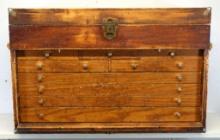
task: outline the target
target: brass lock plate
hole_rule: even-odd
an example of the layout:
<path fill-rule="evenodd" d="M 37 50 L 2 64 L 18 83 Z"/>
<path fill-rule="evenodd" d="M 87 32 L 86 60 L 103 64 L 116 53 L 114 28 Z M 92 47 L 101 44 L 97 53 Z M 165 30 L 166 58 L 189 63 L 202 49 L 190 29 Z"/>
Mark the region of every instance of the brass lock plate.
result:
<path fill-rule="evenodd" d="M 118 20 L 115 18 L 107 17 L 109 18 L 104 18 L 103 21 L 102 25 L 104 38 L 109 39 L 107 40 L 111 40 L 115 38 L 117 34 L 117 32 Z"/>

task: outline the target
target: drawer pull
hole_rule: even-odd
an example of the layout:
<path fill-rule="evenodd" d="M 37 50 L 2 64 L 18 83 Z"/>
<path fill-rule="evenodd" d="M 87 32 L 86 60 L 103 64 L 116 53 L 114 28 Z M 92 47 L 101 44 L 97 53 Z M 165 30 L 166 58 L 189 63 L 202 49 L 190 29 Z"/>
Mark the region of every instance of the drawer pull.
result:
<path fill-rule="evenodd" d="M 43 75 L 42 74 L 38 74 L 37 79 L 38 82 L 42 82 L 43 78 Z"/>
<path fill-rule="evenodd" d="M 44 90 L 44 86 L 43 85 L 39 85 L 38 90 L 39 93 L 42 93 Z"/>
<path fill-rule="evenodd" d="M 44 100 L 42 98 L 38 100 L 38 102 L 41 106 L 42 105 L 44 104 Z"/>
<path fill-rule="evenodd" d="M 179 112 L 175 112 L 174 114 L 178 119 L 181 118 L 181 113 Z"/>
<path fill-rule="evenodd" d="M 182 92 L 182 87 L 178 87 L 177 90 L 178 92 Z"/>
<path fill-rule="evenodd" d="M 172 57 L 174 57 L 176 55 L 175 52 L 170 52 L 169 56 L 170 55 Z"/>
<path fill-rule="evenodd" d="M 174 98 L 174 101 L 179 105 L 181 105 L 182 101 L 181 102 L 181 98 Z"/>
<path fill-rule="evenodd" d="M 182 81 L 183 80 L 183 76 L 181 75 L 177 75 L 177 77 L 176 77 L 178 81 Z"/>
<path fill-rule="evenodd" d="M 38 118 L 43 119 L 44 118 L 44 114 L 43 113 L 39 113 L 38 116 Z"/>
<path fill-rule="evenodd" d="M 51 55 L 50 54 L 49 52 L 45 52 L 44 56 L 47 58 Z"/>
<path fill-rule="evenodd" d="M 182 69 L 183 67 L 183 63 L 181 62 L 179 62 L 176 64 L 179 69 Z"/>
<path fill-rule="evenodd" d="M 113 54 L 110 52 L 106 55 L 109 57 L 112 57 Z"/>
<path fill-rule="evenodd" d="M 83 65 L 82 66 L 84 70 L 87 70 L 88 68 L 88 64 L 87 63 L 83 63 Z"/>
<path fill-rule="evenodd" d="M 42 61 L 38 61 L 36 64 L 36 66 L 38 70 L 42 70 L 43 66 L 43 62 Z"/>
<path fill-rule="evenodd" d="M 131 66 L 133 70 L 137 69 L 137 67 L 138 65 L 134 63 L 132 63 Z"/>

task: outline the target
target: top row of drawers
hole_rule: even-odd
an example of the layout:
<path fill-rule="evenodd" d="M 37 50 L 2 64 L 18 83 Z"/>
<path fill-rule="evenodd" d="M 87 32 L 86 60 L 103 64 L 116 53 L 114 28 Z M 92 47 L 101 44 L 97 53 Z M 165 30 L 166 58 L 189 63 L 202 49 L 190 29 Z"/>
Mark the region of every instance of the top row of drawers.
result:
<path fill-rule="evenodd" d="M 201 71 L 202 65 L 202 51 L 198 50 L 132 50 L 127 50 L 123 51 L 115 50 L 102 50 L 76 51 L 66 50 L 64 51 L 19 51 L 17 59 L 18 59 L 18 71 L 21 72 L 83 72 L 115 72 L 138 71 L 136 72 L 145 71 Z"/>

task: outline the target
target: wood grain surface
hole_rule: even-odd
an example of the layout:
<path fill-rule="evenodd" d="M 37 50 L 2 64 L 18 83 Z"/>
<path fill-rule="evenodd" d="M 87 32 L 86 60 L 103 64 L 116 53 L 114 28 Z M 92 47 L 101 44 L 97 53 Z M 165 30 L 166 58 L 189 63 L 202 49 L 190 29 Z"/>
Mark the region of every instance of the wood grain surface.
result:
<path fill-rule="evenodd" d="M 21 122 L 88 122 L 94 122 L 92 123 L 101 122 L 110 122 L 114 123 L 125 122 L 153 122 L 191 122 L 200 121 L 200 108 L 192 107 L 165 107 L 167 108 L 161 107 L 85 107 L 61 107 L 55 108 L 20 108 L 20 114 Z M 175 115 L 177 112 L 181 114 L 179 118 Z"/>
<path fill-rule="evenodd" d="M 86 25 L 101 24 L 103 19 L 107 17 L 113 17 L 118 19 L 119 24 L 209 24 L 211 19 L 211 8 L 171 8 L 155 9 L 157 8 L 151 9 L 131 9 L 133 8 L 127 9 L 119 9 L 115 8 L 113 9 L 11 9 L 11 12 L 9 14 L 9 23 L 12 25 L 33 25 L 31 24 L 38 25 Z"/>
<path fill-rule="evenodd" d="M 13 49 L 36 49 L 45 48 L 49 49 L 62 48 L 73 48 L 77 49 L 82 48 L 86 49 L 103 48 L 118 48 L 122 49 L 131 48 L 156 48 L 163 45 L 163 48 L 171 47 L 176 48 L 180 47 L 182 49 L 187 47 L 196 49 L 197 48 L 208 48 L 209 44 L 209 35 L 210 27 L 207 25 L 149 25 L 132 25 L 130 26 L 122 25 L 118 27 L 117 36 L 112 40 L 108 40 L 103 37 L 103 33 L 102 26 L 63 26 L 59 27 L 49 26 L 10 26 L 10 47 Z"/>

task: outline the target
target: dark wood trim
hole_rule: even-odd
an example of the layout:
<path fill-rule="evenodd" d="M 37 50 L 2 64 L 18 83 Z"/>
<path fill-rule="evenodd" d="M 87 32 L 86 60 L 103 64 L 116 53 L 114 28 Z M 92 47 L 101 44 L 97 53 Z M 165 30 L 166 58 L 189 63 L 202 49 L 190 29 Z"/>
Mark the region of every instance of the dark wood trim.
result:
<path fill-rule="evenodd" d="M 16 132 L 19 133 L 71 133 L 117 133 L 122 132 L 120 133 L 133 132 L 142 132 L 147 133 L 158 132 L 156 133 L 162 132 L 177 133 L 182 132 L 186 133 L 187 132 L 205 132 L 203 128 L 204 128 L 202 123 L 198 122 L 182 123 L 172 123 L 169 122 L 165 123 L 143 123 L 139 124 L 135 123 L 110 123 L 112 124 L 106 123 L 77 123 L 70 123 L 66 124 L 52 123 L 22 123 L 16 128 Z M 99 125 L 99 127 L 93 127 L 96 126 Z"/>
<path fill-rule="evenodd" d="M 15 127 L 17 127 L 17 126 L 19 123 L 19 107 L 18 109 L 19 105 L 18 100 L 19 100 L 18 98 L 17 87 L 17 65 L 16 67 L 17 62 L 15 61 L 17 61 L 16 54 L 16 50 L 10 50 L 11 58 L 11 66 L 12 80 L 13 96 L 13 102 L 14 122 Z"/>

